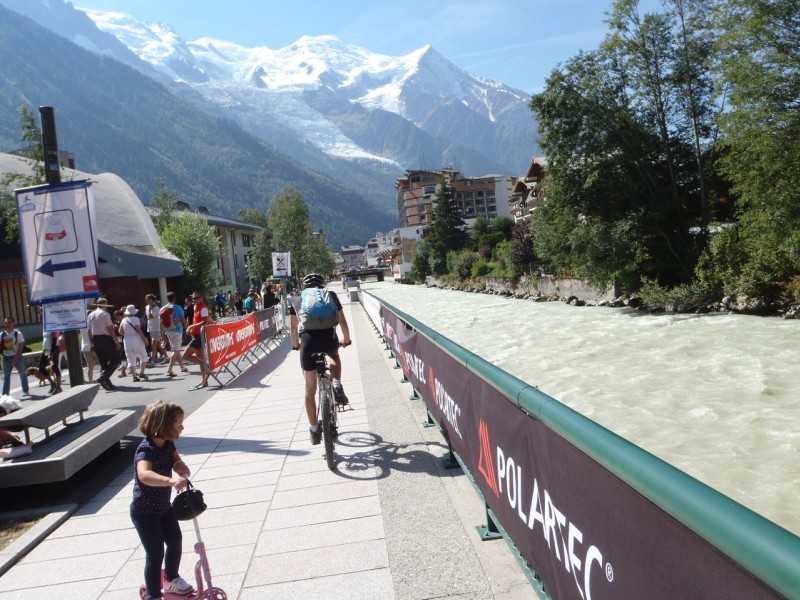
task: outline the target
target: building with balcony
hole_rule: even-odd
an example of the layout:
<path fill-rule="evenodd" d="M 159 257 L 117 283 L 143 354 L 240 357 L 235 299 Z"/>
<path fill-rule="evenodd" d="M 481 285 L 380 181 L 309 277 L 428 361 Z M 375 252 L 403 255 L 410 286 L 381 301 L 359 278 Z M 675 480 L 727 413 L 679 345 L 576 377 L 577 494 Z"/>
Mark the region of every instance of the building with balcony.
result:
<path fill-rule="evenodd" d="M 430 224 L 433 212 L 433 204 L 438 186 L 443 182 L 444 178 L 441 171 L 406 170 L 406 176 L 397 180 L 395 184 L 400 227 L 413 227 Z"/>
<path fill-rule="evenodd" d="M 524 176 L 517 180 L 512 192 L 510 201 L 511 213 L 516 222 L 530 220 L 534 210 L 544 199 L 544 191 L 542 187 L 542 181 L 545 176 L 546 161 L 545 157 L 534 157 L 531 162 Z"/>
<path fill-rule="evenodd" d="M 462 212 L 462 216 L 467 224 L 471 228 L 475 220 L 482 216 L 490 222 L 499 216 L 511 216 L 509 202 L 516 181 L 515 177 L 504 175 L 486 175 L 481 177 L 457 177 L 452 180 L 451 185 L 455 199 Z"/>

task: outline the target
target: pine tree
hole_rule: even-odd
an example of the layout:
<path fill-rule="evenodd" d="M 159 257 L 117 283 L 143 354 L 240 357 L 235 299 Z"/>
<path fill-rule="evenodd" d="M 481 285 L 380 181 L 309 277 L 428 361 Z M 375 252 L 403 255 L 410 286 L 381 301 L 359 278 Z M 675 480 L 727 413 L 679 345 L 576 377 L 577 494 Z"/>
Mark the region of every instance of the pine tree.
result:
<path fill-rule="evenodd" d="M 464 248 L 468 243 L 469 239 L 466 231 L 467 227 L 448 181 L 444 181 L 439 187 L 434 201 L 432 222 L 427 240 L 431 271 L 435 274 L 444 274 L 446 270 L 446 257 L 448 252 Z"/>

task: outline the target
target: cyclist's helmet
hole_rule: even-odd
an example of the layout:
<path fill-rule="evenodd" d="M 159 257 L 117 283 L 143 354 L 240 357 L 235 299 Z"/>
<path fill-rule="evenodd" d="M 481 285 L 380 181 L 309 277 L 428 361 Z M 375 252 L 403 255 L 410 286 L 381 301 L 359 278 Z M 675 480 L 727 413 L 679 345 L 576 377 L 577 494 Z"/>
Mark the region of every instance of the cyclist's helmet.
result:
<path fill-rule="evenodd" d="M 323 278 L 320 274 L 316 273 L 310 273 L 304 277 L 303 282 L 303 288 L 321 288 L 325 287 L 325 283 Z"/>

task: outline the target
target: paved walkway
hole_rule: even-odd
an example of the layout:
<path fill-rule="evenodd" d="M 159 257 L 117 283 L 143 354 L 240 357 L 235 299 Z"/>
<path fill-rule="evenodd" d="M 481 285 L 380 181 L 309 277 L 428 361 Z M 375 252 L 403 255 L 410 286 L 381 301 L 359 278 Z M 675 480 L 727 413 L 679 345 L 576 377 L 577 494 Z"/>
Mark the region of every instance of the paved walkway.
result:
<path fill-rule="evenodd" d="M 342 351 L 344 367 L 342 379 L 353 409 L 341 414 L 337 472 L 328 471 L 321 446 L 311 446 L 301 398 L 303 393 L 297 353 L 290 351 L 288 341 L 226 387 L 217 392 L 187 418 L 178 449 L 194 473 L 192 480 L 204 493 L 209 508 L 198 520 L 208 553 L 213 582 L 232 598 L 249 599 L 490 599 L 532 599 L 537 597 L 503 540 L 482 542 L 474 527 L 485 522 L 482 505 L 467 478 L 458 470 L 444 470 L 440 463 L 447 450 L 437 429 L 421 427 L 425 417 L 423 402 L 409 399 L 411 393 L 358 303 L 349 304 L 341 293 L 355 345 Z M 125 473 L 90 503 L 82 507 L 0 578 L 0 599 L 100 598 L 112 600 L 136 598 L 145 556 L 127 513 L 132 488 L 131 473 Z M 184 524 L 183 577 L 192 582 L 195 534 L 191 521 Z"/>

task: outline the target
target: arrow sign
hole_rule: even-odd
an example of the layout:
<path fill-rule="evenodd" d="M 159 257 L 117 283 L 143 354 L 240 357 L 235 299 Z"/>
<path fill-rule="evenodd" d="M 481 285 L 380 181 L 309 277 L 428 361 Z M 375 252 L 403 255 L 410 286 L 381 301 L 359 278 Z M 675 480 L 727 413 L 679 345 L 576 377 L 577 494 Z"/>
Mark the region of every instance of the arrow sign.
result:
<path fill-rule="evenodd" d="M 85 261 L 78 261 L 55 264 L 50 259 L 35 270 L 51 277 L 52 277 L 56 271 L 63 271 L 77 269 L 83 269 L 87 266 Z"/>

